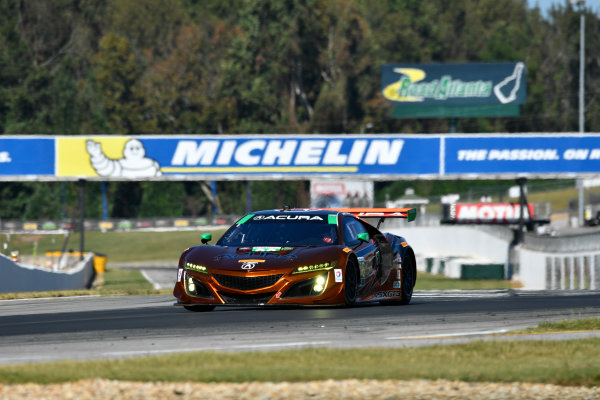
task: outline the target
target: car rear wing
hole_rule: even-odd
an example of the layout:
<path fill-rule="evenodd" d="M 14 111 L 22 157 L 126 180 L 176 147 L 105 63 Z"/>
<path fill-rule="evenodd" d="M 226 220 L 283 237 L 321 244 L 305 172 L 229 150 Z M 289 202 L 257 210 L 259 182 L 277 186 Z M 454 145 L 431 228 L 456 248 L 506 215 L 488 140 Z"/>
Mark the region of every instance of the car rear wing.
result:
<path fill-rule="evenodd" d="M 416 208 L 337 208 L 333 209 L 323 209 L 328 210 L 349 213 L 361 218 L 380 218 L 378 225 L 386 218 L 406 218 L 409 222 L 415 220 L 416 216 Z"/>

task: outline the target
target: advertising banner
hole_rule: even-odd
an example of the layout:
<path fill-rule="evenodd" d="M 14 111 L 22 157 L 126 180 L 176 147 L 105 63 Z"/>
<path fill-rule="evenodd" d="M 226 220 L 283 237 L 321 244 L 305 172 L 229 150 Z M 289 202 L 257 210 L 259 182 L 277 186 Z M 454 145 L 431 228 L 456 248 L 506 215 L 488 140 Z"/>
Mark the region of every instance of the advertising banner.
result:
<path fill-rule="evenodd" d="M 34 137 L 0 137 L 0 178 L 14 176 L 32 177 L 43 176 L 54 176 L 55 168 L 55 150 L 54 146 L 55 142 L 53 137 L 44 138 Z"/>
<path fill-rule="evenodd" d="M 437 135 L 357 134 L 353 135 L 234 135 L 124 136 L 59 136 L 44 138 L 37 136 L 0 136 L 0 181 L 37 180 L 65 181 L 83 179 L 102 181 L 147 180 L 316 180 L 358 181 L 424 179 L 510 179 L 520 176 L 547 178 L 561 178 L 579 176 L 586 178 L 600 177 L 600 134 L 507 134 Z"/>
<path fill-rule="evenodd" d="M 112 179 L 197 179 L 202 176 L 212 179 L 256 179 L 275 176 L 294 178 L 325 175 L 358 176 L 385 176 L 437 174 L 439 170 L 439 138 L 422 136 L 372 135 L 334 135 L 276 136 L 266 135 L 244 136 L 219 136 L 123 137 L 58 137 L 57 142 L 57 175 L 64 178 L 85 177 Z"/>
<path fill-rule="evenodd" d="M 468 224 L 514 224 L 519 222 L 521 214 L 521 205 L 517 203 L 458 203 L 454 204 L 444 205 L 443 210 L 443 223 Z M 531 203 L 522 209 L 524 210 L 523 216 L 524 222 L 530 221 L 534 216 L 534 207 Z"/>
<path fill-rule="evenodd" d="M 525 67 L 523 61 L 514 63 L 476 63 L 454 64 L 388 64 L 382 66 L 382 94 L 388 100 L 396 103 L 426 106 L 454 106 L 523 104 L 526 98 Z"/>
<path fill-rule="evenodd" d="M 566 176 L 568 174 L 600 174 L 600 136 L 588 134 L 586 135 L 514 135 L 490 136 L 485 135 L 467 136 L 450 136 L 444 139 L 445 143 L 444 174 L 453 175 L 463 175 L 467 174 L 476 176 L 495 175 L 505 175 L 512 176 L 521 174 Z"/>
<path fill-rule="evenodd" d="M 311 208 L 337 208 L 372 207 L 374 199 L 374 185 L 372 181 L 333 180 L 317 180 L 310 181 Z"/>

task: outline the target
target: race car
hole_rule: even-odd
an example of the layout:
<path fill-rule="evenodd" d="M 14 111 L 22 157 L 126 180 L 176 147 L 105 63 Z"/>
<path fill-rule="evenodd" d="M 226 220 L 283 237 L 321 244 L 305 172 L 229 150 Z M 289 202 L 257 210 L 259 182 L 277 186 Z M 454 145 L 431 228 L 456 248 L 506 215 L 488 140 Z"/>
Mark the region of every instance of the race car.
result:
<path fill-rule="evenodd" d="M 186 249 L 180 257 L 174 291 L 177 305 L 192 311 L 211 311 L 218 305 L 250 306 L 323 305 L 351 305 L 373 302 L 392 304 L 409 304 L 417 276 L 415 255 L 412 248 L 403 237 L 378 231 L 379 225 L 387 218 L 405 218 L 409 221 L 415 220 L 416 212 L 415 208 L 399 208 L 293 209 L 285 208 L 255 212 L 245 215 L 232 225 L 214 245 L 209 245 L 213 235 L 206 233 L 200 237 L 203 244 Z M 365 222 L 369 218 L 378 218 L 377 227 Z"/>

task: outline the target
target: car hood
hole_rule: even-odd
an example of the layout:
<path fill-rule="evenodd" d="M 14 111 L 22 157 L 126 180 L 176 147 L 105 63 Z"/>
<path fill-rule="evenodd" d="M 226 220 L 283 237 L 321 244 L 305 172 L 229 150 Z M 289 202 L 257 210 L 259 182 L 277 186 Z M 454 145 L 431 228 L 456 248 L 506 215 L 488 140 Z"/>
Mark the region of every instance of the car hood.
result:
<path fill-rule="evenodd" d="M 333 245 L 313 247 L 282 247 L 266 246 L 236 247 L 203 245 L 192 248 L 185 258 L 186 262 L 204 266 L 210 269 L 240 271 L 248 268 L 248 263 L 253 263 L 250 269 L 254 272 L 272 270 L 290 271 L 299 266 L 328 262 L 337 261 L 344 246 L 338 245 Z M 241 268 L 245 264 L 246 268 Z"/>

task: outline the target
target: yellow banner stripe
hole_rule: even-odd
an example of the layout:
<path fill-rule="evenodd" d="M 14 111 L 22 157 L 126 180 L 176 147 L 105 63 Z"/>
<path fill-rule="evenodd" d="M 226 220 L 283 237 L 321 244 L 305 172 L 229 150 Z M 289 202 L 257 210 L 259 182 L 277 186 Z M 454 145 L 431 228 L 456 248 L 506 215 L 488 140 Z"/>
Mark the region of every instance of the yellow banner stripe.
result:
<path fill-rule="evenodd" d="M 226 173 L 237 172 L 246 172 L 244 173 L 253 172 L 357 172 L 359 167 L 164 167 L 160 170 L 165 173 L 215 173 L 222 172 Z"/>

